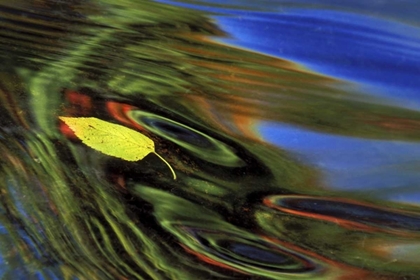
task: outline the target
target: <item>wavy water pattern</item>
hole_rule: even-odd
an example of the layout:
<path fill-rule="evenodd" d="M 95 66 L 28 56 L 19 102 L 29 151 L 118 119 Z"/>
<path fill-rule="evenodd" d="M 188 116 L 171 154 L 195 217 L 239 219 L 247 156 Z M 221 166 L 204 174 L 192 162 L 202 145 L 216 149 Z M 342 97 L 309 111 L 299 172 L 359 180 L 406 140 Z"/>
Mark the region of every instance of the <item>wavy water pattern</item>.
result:
<path fill-rule="evenodd" d="M 217 40 L 231 45 L 298 62 L 315 71 L 338 78 L 359 83 L 361 87 L 368 87 L 365 93 L 382 96 L 400 105 L 418 110 L 420 103 L 417 92 L 420 85 L 415 74 L 420 71 L 420 42 L 419 21 L 413 17 L 410 22 L 406 16 L 418 11 L 418 5 L 405 3 L 401 5 L 387 1 L 377 4 L 361 3 L 357 1 L 335 5 L 329 2 L 315 1 L 300 1 L 307 4 L 278 2 L 256 7 L 247 1 L 238 1 L 237 5 L 223 6 L 185 4 L 182 2 L 168 1 L 168 3 L 209 11 L 216 14 L 214 18 L 231 37 Z M 402 14 L 394 13 L 403 6 L 406 8 Z"/>
<path fill-rule="evenodd" d="M 418 93 L 420 65 L 419 6 L 409 1 L 292 1 L 194 1 L 104 0 L 70 1 L 43 0 L 6 2 L 0 4 L 0 196 L 0 278 L 5 279 L 335 279 L 419 279 L 420 214 L 418 185 L 420 118 Z M 176 170 L 177 178 L 168 177 L 168 167 L 156 155 L 149 155 L 136 163 L 104 154 L 87 146 L 59 119 L 63 117 L 92 117 L 129 128 L 151 138 L 156 151 Z M 113 146 L 113 138 L 105 137 L 108 145 Z"/>

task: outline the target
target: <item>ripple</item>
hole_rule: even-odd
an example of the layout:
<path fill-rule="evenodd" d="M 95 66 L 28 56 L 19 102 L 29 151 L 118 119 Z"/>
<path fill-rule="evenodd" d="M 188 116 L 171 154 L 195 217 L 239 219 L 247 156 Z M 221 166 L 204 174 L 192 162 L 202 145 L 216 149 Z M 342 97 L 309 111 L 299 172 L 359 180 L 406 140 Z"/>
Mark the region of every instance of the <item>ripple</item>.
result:
<path fill-rule="evenodd" d="M 182 147 L 195 156 L 208 162 L 228 167 L 241 167 L 245 165 L 245 162 L 236 155 L 234 149 L 204 133 L 185 125 L 175 121 L 152 113 L 132 110 L 127 114 L 134 122 L 138 123 L 154 133 Z"/>
<path fill-rule="evenodd" d="M 218 266 L 223 267 L 227 267 L 245 272 L 250 272 L 268 276 L 273 276 L 273 272 L 279 275 L 286 273 L 290 273 L 296 275 L 314 273 L 324 270 L 324 268 L 313 260 L 297 253 L 282 247 L 277 244 L 269 242 L 257 236 L 253 238 L 219 230 L 211 230 L 203 228 L 198 228 L 181 226 L 177 227 L 185 233 L 195 241 L 188 244 L 198 244 L 198 246 L 193 246 L 194 250 L 186 250 L 195 255 L 199 258 Z M 211 258 L 211 262 L 207 258 Z"/>
<path fill-rule="evenodd" d="M 305 196 L 287 196 L 280 195 L 268 197 L 263 201 L 266 205 L 281 211 L 296 215 L 333 222 L 345 227 L 356 228 L 360 230 L 394 232 L 409 231 L 416 232 L 420 230 L 420 215 L 406 211 L 400 211 L 384 208 L 369 204 L 345 199 L 333 198 L 320 198 Z"/>

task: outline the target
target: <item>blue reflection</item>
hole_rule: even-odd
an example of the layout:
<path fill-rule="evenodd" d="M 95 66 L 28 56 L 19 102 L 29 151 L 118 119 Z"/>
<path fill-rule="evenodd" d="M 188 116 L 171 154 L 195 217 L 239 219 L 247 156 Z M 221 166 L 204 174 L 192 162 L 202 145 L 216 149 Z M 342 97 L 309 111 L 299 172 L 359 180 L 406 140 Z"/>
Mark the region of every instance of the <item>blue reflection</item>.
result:
<path fill-rule="evenodd" d="M 350 13 L 314 10 L 289 10 L 284 13 L 248 13 L 246 20 L 235 17 L 216 17 L 224 30 L 232 34 L 233 39 L 223 39 L 222 41 L 271 55 L 288 59 L 304 64 L 314 70 L 336 77 L 382 85 L 400 87 L 410 89 L 420 88 L 420 79 L 416 78 L 420 70 L 420 29 L 403 24 Z"/>
<path fill-rule="evenodd" d="M 285 209 L 297 210 L 303 213 L 320 214 L 327 217 L 332 217 L 367 225 L 374 227 L 386 229 L 386 228 L 393 229 L 418 232 L 420 229 L 420 215 L 412 213 L 404 213 L 392 211 L 385 209 L 378 208 L 373 205 L 362 205 L 348 201 L 340 201 L 340 200 L 300 196 L 280 196 L 271 198 L 275 204 Z"/>
<path fill-rule="evenodd" d="M 411 203 L 420 203 L 420 193 L 412 186 L 417 186 L 420 181 L 420 174 L 415 166 L 420 166 L 420 145 L 415 143 L 363 139 L 331 135 L 309 131 L 288 125 L 270 122 L 261 122 L 257 129 L 265 141 L 273 144 L 296 155 L 296 158 L 315 167 L 325 175 L 326 184 L 330 187 L 345 190 L 362 190 L 367 191 L 371 194 L 377 188 L 379 196 L 389 195 L 394 200 L 405 201 L 404 197 L 408 198 Z M 398 197 L 393 196 L 393 189 L 398 193 Z"/>
<path fill-rule="evenodd" d="M 165 3 L 217 13 L 213 17 L 221 28 L 229 34 L 230 38 L 216 38 L 215 40 L 238 47 L 297 62 L 317 72 L 333 77 L 366 85 L 365 90 L 369 88 L 369 93 L 391 98 L 405 106 L 420 109 L 420 95 L 418 95 L 420 66 L 420 22 L 417 16 L 420 12 L 420 6 L 411 1 L 396 2 L 382 0 L 380 4 L 367 1 L 340 1 L 340 5 L 331 4 L 330 1 L 295 1 L 294 6 L 288 1 L 258 1 L 258 7 L 250 1 L 234 1 L 222 7 L 220 1 L 198 1 L 193 4 L 182 3 L 181 1 L 158 1 Z M 297 3 L 306 4 L 299 7 Z"/>
<path fill-rule="evenodd" d="M 363 1 L 343 0 L 336 4 L 326 0 L 311 1 L 307 0 L 287 1 L 258 1 L 236 0 L 231 1 L 205 0 L 192 2 L 163 0 L 159 2 L 205 11 L 210 13 L 220 27 L 230 35 L 226 38 L 213 38 L 220 42 L 296 62 L 301 64 L 316 72 L 355 83 L 360 92 L 381 97 L 377 102 L 392 102 L 394 106 L 398 105 L 418 110 L 420 106 L 420 80 L 418 76 L 420 72 L 420 5 L 415 1 Z M 267 122 L 263 122 L 258 129 L 264 140 L 291 152 L 300 160 L 315 167 L 324 174 L 325 182 L 329 187 L 344 190 L 366 191 L 370 194 L 397 201 L 420 204 L 420 192 L 415 188 L 420 180 L 418 169 L 420 165 L 420 145 L 395 141 L 384 141 L 361 139 L 330 135 L 313 132 L 286 125 Z"/>
<path fill-rule="evenodd" d="M 276 254 L 273 252 L 259 248 L 246 244 L 237 243 L 233 243 L 230 247 L 230 250 L 238 255 L 257 261 L 264 263 L 267 263 L 278 264 L 290 262 L 290 259 L 282 255 L 278 254 Z"/>

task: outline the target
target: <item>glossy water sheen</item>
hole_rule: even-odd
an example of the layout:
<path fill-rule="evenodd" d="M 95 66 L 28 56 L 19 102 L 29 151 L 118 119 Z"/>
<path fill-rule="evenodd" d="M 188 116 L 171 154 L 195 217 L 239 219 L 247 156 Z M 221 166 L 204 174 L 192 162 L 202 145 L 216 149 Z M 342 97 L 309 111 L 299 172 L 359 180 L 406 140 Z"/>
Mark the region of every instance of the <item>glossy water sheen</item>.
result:
<path fill-rule="evenodd" d="M 420 94 L 420 5 L 415 1 L 322 1 L 216 1 L 149 1 L 141 0 L 41 1 L 3 1 L 0 5 L 0 179 L 0 273 L 3 279 L 414 279 L 420 279 Z M 92 117 L 131 128 L 152 139 L 157 152 L 176 170 L 176 181 L 163 161 L 152 153 L 136 163 L 103 154 L 81 142 L 58 116 Z"/>

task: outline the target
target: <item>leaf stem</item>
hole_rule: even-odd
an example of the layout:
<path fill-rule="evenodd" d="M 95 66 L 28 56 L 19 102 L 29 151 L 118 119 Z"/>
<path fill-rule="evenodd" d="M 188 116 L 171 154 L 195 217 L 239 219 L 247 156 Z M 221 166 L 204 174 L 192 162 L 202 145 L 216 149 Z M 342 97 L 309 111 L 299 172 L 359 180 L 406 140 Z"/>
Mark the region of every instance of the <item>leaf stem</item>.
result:
<path fill-rule="evenodd" d="M 174 178 L 175 181 L 176 179 L 176 175 L 173 169 L 169 163 L 161 156 L 157 153 L 156 152 L 152 152 L 156 155 L 168 166 L 172 173 Z"/>

